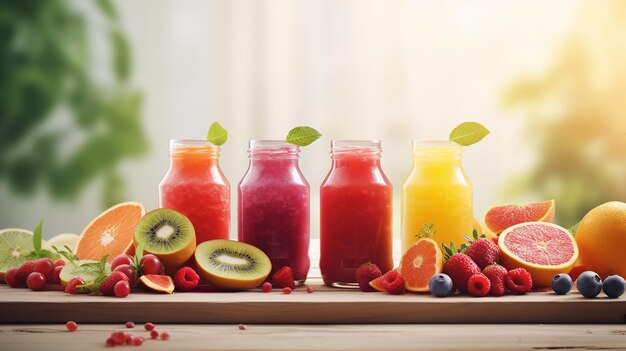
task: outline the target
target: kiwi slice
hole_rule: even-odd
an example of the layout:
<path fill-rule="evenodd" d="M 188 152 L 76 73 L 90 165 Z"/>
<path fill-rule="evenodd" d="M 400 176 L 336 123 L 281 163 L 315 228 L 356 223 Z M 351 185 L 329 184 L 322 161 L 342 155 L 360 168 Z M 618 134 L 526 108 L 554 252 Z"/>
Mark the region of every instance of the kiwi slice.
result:
<path fill-rule="evenodd" d="M 194 255 L 200 275 L 210 283 L 219 288 L 225 290 L 244 290 L 254 288 L 263 282 L 267 277 L 271 270 L 271 262 L 267 255 L 259 249 L 251 245 L 240 242 L 228 240 L 212 240 L 201 243 L 197 248 Z"/>
<path fill-rule="evenodd" d="M 160 260 L 168 271 L 176 269 L 183 265 L 194 253 L 196 242 L 195 230 L 190 220 L 182 214 L 174 210 L 162 208 L 151 211 L 144 215 L 137 224 L 135 228 L 134 238 L 135 246 L 141 245 L 145 253 L 150 253 L 156 255 Z"/>

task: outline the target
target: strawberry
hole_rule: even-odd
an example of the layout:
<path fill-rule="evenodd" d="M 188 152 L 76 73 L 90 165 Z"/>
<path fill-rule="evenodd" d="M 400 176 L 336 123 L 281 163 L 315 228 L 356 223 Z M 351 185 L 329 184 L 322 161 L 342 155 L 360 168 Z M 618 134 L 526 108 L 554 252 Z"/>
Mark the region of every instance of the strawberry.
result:
<path fill-rule="evenodd" d="M 283 288 L 288 287 L 294 290 L 296 286 L 294 281 L 292 269 L 288 266 L 285 266 L 272 275 L 271 279 L 272 285 L 279 288 Z"/>
<path fill-rule="evenodd" d="M 16 282 L 17 282 L 21 285 L 25 284 L 27 278 L 30 274 L 34 272 L 35 263 L 37 262 L 33 261 L 27 261 L 19 267 L 17 271 L 15 276 Z"/>
<path fill-rule="evenodd" d="M 488 294 L 495 296 L 501 296 L 505 294 L 506 290 L 506 285 L 505 280 L 508 272 L 506 268 L 497 264 L 493 264 L 488 266 L 484 269 L 482 273 L 488 278 L 491 284 L 491 287 Z"/>
<path fill-rule="evenodd" d="M 196 271 L 189 267 L 186 266 L 179 269 L 176 273 L 173 280 L 177 290 L 182 291 L 190 291 L 195 288 L 198 284 L 200 278 Z"/>
<path fill-rule="evenodd" d="M 481 272 L 480 268 L 476 264 L 467 254 L 458 253 L 451 256 L 446 263 L 442 272 L 446 274 L 452 279 L 453 287 L 465 293 L 467 292 L 467 285 L 469 278 L 473 275 Z"/>
<path fill-rule="evenodd" d="M 382 272 L 378 266 L 369 262 L 358 267 L 355 273 L 356 279 L 359 285 L 360 290 L 364 292 L 372 292 L 377 291 L 369 285 L 369 282 L 381 276 L 382 276 Z"/>
<path fill-rule="evenodd" d="M 465 253 L 477 264 L 479 268 L 483 269 L 488 266 L 494 263 L 498 263 L 499 259 L 499 249 L 497 245 L 493 243 L 493 241 L 489 239 L 481 238 L 471 243 L 471 244 L 467 249 Z"/>
<path fill-rule="evenodd" d="M 129 278 L 123 272 L 117 271 L 112 273 L 100 283 L 98 290 L 99 293 L 106 296 L 114 296 L 114 288 L 116 283 L 120 281 L 129 281 Z"/>
<path fill-rule="evenodd" d="M 508 288 L 514 292 L 518 294 L 524 294 L 530 291 L 532 288 L 533 283 L 531 274 L 523 268 L 519 268 L 511 270 L 507 273 L 506 282 Z"/>

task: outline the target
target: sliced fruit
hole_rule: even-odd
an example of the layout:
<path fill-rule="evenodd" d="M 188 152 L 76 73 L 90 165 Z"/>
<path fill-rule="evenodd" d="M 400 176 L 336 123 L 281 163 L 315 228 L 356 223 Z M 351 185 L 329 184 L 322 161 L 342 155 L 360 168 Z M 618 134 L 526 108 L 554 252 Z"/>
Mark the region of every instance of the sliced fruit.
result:
<path fill-rule="evenodd" d="M 498 235 L 506 229 L 514 225 L 527 222 L 552 222 L 554 217 L 555 207 L 555 203 L 553 199 L 545 202 L 533 203 L 525 205 L 508 205 L 491 207 L 484 216 L 484 222 L 488 232 Z"/>
<path fill-rule="evenodd" d="M 76 262 L 76 265 L 69 263 L 64 266 L 59 275 L 61 287 L 65 288 L 71 279 L 75 277 L 80 277 L 86 282 L 90 282 L 97 278 L 100 272 L 92 266 L 87 264 L 93 263 L 97 263 L 100 261 L 92 260 L 81 260 Z M 110 275 L 111 271 L 110 264 L 107 263 L 105 273 Z"/>
<path fill-rule="evenodd" d="M 170 277 L 166 275 L 162 275 L 148 274 L 149 275 L 144 275 L 139 278 L 140 283 L 147 288 L 154 291 L 159 292 L 171 294 L 175 288 L 173 281 Z"/>
<path fill-rule="evenodd" d="M 52 248 L 53 246 L 60 250 L 67 246 L 74 252 L 77 243 L 80 236 L 76 234 L 68 233 L 62 233 L 55 236 L 48 240 L 47 239 L 47 244 L 53 252 Z"/>
<path fill-rule="evenodd" d="M 441 272 L 443 264 L 443 255 L 437 243 L 433 240 L 429 238 L 423 238 L 418 240 L 406 251 L 401 260 L 399 270 L 405 281 L 405 288 L 410 291 L 419 292 L 425 292 L 429 291 L 429 282 L 432 276 Z"/>
<path fill-rule="evenodd" d="M 0 231 L 0 281 L 4 281 L 5 272 L 10 268 L 20 266 L 28 260 L 27 257 L 34 249 L 33 242 L 33 233 L 30 231 L 22 229 L 5 229 Z"/>
<path fill-rule="evenodd" d="M 254 288 L 263 282 L 267 277 L 271 270 L 271 263 L 267 255 L 257 248 L 251 245 L 240 242 L 225 240 L 212 240 L 201 243 L 197 248 L 194 255 L 199 274 L 211 284 L 221 289 L 228 290 L 244 290 Z"/>
<path fill-rule="evenodd" d="M 369 285 L 376 290 L 382 292 L 387 292 L 391 294 L 399 294 L 405 291 L 405 282 L 403 278 L 398 269 L 393 269 L 381 276 L 369 282 Z"/>
<path fill-rule="evenodd" d="M 501 251 L 501 261 L 503 266 L 510 270 L 517 268 L 524 268 L 531 274 L 534 287 L 549 287 L 554 276 L 560 273 L 569 273 L 578 259 L 579 251 L 575 240 L 567 230 L 555 224 L 542 222 L 528 222 L 513 226 L 500 233 L 498 244 Z"/>
<path fill-rule="evenodd" d="M 603 279 L 610 275 L 616 274 L 626 278 L 626 203 L 622 202 L 612 201 L 601 205 L 588 212 L 583 218 L 576 231 L 576 241 L 578 244 L 580 252 L 580 263 L 588 269 L 596 272 Z"/>
<path fill-rule="evenodd" d="M 104 255 L 108 255 L 108 262 L 112 261 L 118 255 L 124 253 L 132 253 L 134 249 L 133 244 L 134 229 L 139 220 L 145 213 L 145 209 L 140 203 L 134 202 L 125 202 L 114 206 L 105 211 L 88 224 L 81 234 L 76 245 L 75 252 L 78 257 L 83 260 L 100 260 Z"/>
<path fill-rule="evenodd" d="M 154 254 L 161 262 L 169 272 L 173 273 L 185 263 L 193 254 L 196 247 L 196 239 L 194 227 L 188 218 L 182 214 L 174 210 L 161 208 L 151 211 L 141 218 L 135 227 L 134 238 L 135 246 L 142 245 L 145 254 Z"/>

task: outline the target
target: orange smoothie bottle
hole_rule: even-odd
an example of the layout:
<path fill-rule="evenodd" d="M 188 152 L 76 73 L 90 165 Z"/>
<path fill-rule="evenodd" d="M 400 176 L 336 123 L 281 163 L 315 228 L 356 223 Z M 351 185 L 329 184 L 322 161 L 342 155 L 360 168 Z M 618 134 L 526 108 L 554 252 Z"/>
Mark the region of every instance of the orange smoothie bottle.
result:
<path fill-rule="evenodd" d="M 413 148 L 413 166 L 411 171 L 402 186 L 401 214 L 402 240 L 402 249 L 403 253 L 418 239 L 420 232 L 425 230 L 428 226 L 433 225 L 432 230 L 437 232 L 432 238 L 440 245 L 444 243 L 448 246 L 452 240 L 456 247 L 465 242 L 464 235 L 471 235 L 473 228 L 473 192 L 472 185 L 462 167 L 462 146 L 450 141 L 415 141 Z"/>

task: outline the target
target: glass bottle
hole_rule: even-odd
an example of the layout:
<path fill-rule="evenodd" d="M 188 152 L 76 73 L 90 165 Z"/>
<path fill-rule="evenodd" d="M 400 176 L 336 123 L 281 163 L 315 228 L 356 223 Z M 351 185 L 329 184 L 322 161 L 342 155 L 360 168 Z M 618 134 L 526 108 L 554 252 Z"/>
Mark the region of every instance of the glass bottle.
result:
<path fill-rule="evenodd" d="M 310 266 L 310 260 L 308 255 L 310 236 L 310 187 L 298 166 L 299 147 L 281 140 L 250 140 L 249 145 L 249 167 L 238 186 L 238 237 L 240 241 L 256 246 L 268 255 L 272 263 L 272 274 L 284 266 L 291 267 L 296 282 L 301 285 L 306 279 Z"/>
<path fill-rule="evenodd" d="M 370 261 L 378 266 L 385 273 L 393 268 L 392 247 L 392 185 L 384 174 L 380 164 L 382 150 L 380 140 L 332 140 L 331 145 L 332 166 L 320 189 L 321 209 L 320 224 L 320 267 L 324 283 L 329 286 L 352 288 L 358 287 L 355 275 L 356 269 L 362 264 Z"/>
<path fill-rule="evenodd" d="M 206 140 L 170 140 L 170 167 L 159 186 L 160 207 L 173 209 L 187 216 L 194 226 L 197 244 L 208 240 L 229 238 L 230 218 L 230 185 L 219 167 L 219 147 Z"/>

